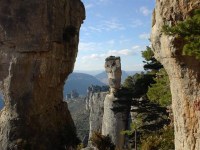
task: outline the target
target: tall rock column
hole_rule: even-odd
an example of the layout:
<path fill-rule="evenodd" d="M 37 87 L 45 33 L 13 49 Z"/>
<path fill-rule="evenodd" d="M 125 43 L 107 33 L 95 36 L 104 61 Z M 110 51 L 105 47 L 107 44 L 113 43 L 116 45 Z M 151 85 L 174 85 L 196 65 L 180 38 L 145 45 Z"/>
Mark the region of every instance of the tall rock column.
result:
<path fill-rule="evenodd" d="M 0 150 L 20 150 L 24 149 L 31 150 L 61 150 L 68 149 L 77 143 L 76 133 L 73 121 L 68 110 L 67 103 L 63 102 L 63 88 L 64 82 L 68 75 L 72 72 L 78 49 L 79 31 L 81 25 L 85 17 L 85 12 L 83 4 L 80 0 L 17 0 L 1 0 L 0 3 L 0 87 L 6 105 L 0 113 Z"/>
<path fill-rule="evenodd" d="M 175 25 L 178 21 L 182 21 L 189 16 L 194 9 L 200 8 L 200 0 L 156 0 L 156 7 L 153 14 L 153 19 L 151 39 L 153 49 L 156 57 L 163 65 L 169 75 L 172 95 L 172 107 L 174 118 L 175 140 L 175 150 L 200 150 L 200 68 L 200 62 L 193 57 L 187 56 L 183 56 L 181 53 L 183 46 L 183 44 L 181 40 L 171 36 L 165 35 L 162 31 L 163 25 Z"/>
<path fill-rule="evenodd" d="M 117 148 L 122 149 L 124 145 L 124 135 L 121 134 L 121 131 L 125 130 L 127 126 L 128 113 L 129 111 L 128 103 L 126 103 L 127 97 L 124 96 L 124 91 L 120 89 L 121 81 L 121 74 L 122 74 L 121 70 L 121 66 L 120 57 L 117 57 L 111 56 L 107 58 L 106 57 L 105 68 L 108 76 L 109 82 L 110 90 L 109 94 L 106 95 L 104 102 L 104 111 L 102 125 L 102 134 L 104 135 L 108 135 L 110 136 L 112 141 L 116 146 Z"/>
<path fill-rule="evenodd" d="M 86 108 L 89 112 L 89 140 L 91 139 L 94 132 L 100 132 L 101 134 L 102 126 L 102 122 L 104 110 L 104 104 L 105 96 L 107 95 L 108 91 L 107 87 L 104 88 L 99 86 L 92 86 L 88 88 L 88 91 L 86 99 Z M 92 146 L 91 142 L 90 140 L 88 146 Z"/>

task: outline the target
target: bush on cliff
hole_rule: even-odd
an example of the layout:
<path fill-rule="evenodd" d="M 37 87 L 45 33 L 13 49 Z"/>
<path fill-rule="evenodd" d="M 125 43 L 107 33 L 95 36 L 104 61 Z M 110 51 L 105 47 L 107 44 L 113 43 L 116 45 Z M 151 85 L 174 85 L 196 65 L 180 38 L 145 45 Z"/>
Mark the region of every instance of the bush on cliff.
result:
<path fill-rule="evenodd" d="M 183 55 L 193 56 L 198 60 L 200 60 L 200 9 L 198 9 L 193 12 L 191 17 L 189 17 L 185 20 L 177 23 L 176 25 L 171 27 L 167 25 L 163 26 L 163 30 L 165 34 L 170 35 L 176 36 L 184 40 L 184 44 L 182 52 Z"/>
<path fill-rule="evenodd" d="M 170 90 L 170 83 L 169 78 L 167 74 L 167 73 L 163 67 L 160 71 L 156 73 L 156 77 L 154 78 L 155 84 L 151 84 L 151 87 L 149 87 L 147 94 L 148 97 L 150 101 L 151 101 L 165 107 L 171 105 L 171 100 L 172 98 Z"/>
<path fill-rule="evenodd" d="M 100 150 L 115 150 L 115 146 L 112 142 L 110 137 L 108 136 L 110 135 L 105 136 L 98 132 L 94 132 L 92 135 L 91 139 L 90 139 L 92 143 L 92 145 L 93 145 L 99 149 Z"/>
<path fill-rule="evenodd" d="M 137 139 L 142 139 L 137 141 L 138 145 L 142 146 L 142 150 L 170 150 L 166 148 L 174 147 L 173 138 L 174 138 L 172 129 L 163 129 L 163 127 L 168 125 L 170 122 L 166 106 L 171 105 L 171 94 L 169 84 L 169 78 L 166 72 L 161 64 L 154 57 L 154 53 L 149 46 L 146 50 L 142 52 L 142 55 L 145 60 L 144 68 L 147 72 L 128 77 L 124 82 L 123 86 L 132 91 L 132 95 L 134 99 L 132 103 L 133 107 L 132 114 L 136 117 L 139 115 L 142 119 L 142 125 L 139 130 L 137 135 Z M 130 135 L 130 141 L 134 141 L 134 135 L 132 129 L 124 132 Z"/>
<path fill-rule="evenodd" d="M 156 132 L 143 136 L 142 140 L 140 141 L 142 142 L 141 145 L 141 149 L 144 150 L 173 150 L 174 148 L 174 130 L 172 126 L 167 126 L 162 129 Z"/>

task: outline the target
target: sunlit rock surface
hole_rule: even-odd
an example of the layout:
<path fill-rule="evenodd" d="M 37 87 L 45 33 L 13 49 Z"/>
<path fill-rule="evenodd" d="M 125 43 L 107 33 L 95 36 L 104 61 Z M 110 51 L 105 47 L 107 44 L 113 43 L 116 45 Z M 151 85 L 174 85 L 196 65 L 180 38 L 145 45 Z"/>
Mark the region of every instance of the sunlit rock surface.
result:
<path fill-rule="evenodd" d="M 91 138 L 93 133 L 96 132 L 100 132 L 101 134 L 102 126 L 102 121 L 104 110 L 104 103 L 105 97 L 108 92 L 107 93 L 108 89 L 107 87 L 94 86 L 92 86 L 88 88 L 88 92 L 86 98 L 86 108 L 89 112 L 90 113 L 89 120 L 90 131 L 89 132 L 89 139 Z"/>
<path fill-rule="evenodd" d="M 155 10 L 153 14 L 152 29 L 151 38 L 152 46 L 156 57 L 164 66 L 169 76 L 170 80 L 172 96 L 172 106 L 174 117 L 175 141 L 175 146 L 176 150 L 200 150 L 200 68 L 200 61 L 196 60 L 194 57 L 184 56 L 181 55 L 181 50 L 183 47 L 183 42 L 180 40 L 178 40 L 174 37 L 165 35 L 162 31 L 163 25 L 175 25 L 179 21 L 181 21 L 188 17 L 194 9 L 200 8 L 200 0 L 156 0 L 156 6 Z"/>

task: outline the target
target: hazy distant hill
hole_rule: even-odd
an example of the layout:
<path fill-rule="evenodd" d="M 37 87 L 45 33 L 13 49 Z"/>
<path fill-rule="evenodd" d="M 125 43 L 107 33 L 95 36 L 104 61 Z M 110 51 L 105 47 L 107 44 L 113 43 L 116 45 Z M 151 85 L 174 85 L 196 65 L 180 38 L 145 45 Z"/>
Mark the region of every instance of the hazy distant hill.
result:
<path fill-rule="evenodd" d="M 88 74 L 94 76 L 104 71 L 102 70 L 75 70 L 73 71 L 77 73 L 81 73 Z"/>
<path fill-rule="evenodd" d="M 102 72 L 94 76 L 97 78 L 97 79 L 105 84 L 108 84 L 108 79 L 107 75 L 105 71 Z M 131 75 L 133 75 L 137 73 L 140 73 L 142 71 L 122 71 L 122 84 L 126 78 Z"/>
<path fill-rule="evenodd" d="M 64 89 L 64 98 L 68 92 L 69 93 L 73 90 L 77 90 L 77 92 L 81 95 L 86 95 L 87 92 L 87 88 L 91 85 L 97 85 L 101 86 L 105 85 L 105 84 L 96 79 L 94 76 L 82 73 L 74 73 L 70 74 L 65 84 Z"/>
<path fill-rule="evenodd" d="M 126 72 L 129 76 L 132 75 L 136 74 L 137 73 L 141 73 L 143 71 L 126 71 Z M 144 70 L 143 72 L 145 72 Z"/>
<path fill-rule="evenodd" d="M 108 80 L 107 73 L 105 71 L 101 73 L 96 75 L 95 77 L 100 81 L 106 84 L 108 84 Z M 122 83 L 128 76 L 128 74 L 124 71 L 122 71 Z"/>

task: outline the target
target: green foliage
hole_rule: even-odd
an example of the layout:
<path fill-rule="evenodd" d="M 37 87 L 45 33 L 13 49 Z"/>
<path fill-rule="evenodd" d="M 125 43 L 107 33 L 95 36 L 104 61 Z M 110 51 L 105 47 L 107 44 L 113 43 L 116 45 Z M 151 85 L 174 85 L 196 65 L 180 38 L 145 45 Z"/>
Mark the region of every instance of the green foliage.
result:
<path fill-rule="evenodd" d="M 147 90 L 148 90 L 148 86 L 153 83 L 154 83 L 153 76 L 154 75 L 148 74 L 143 74 L 145 73 L 137 74 L 139 73 L 136 74 L 128 77 L 123 84 L 123 88 L 124 87 L 131 91 L 134 98 L 138 98 L 146 94 Z"/>
<path fill-rule="evenodd" d="M 159 62 L 154 58 L 154 54 L 150 47 L 146 47 L 148 48 L 142 52 L 142 56 L 145 60 L 144 69 L 148 71 L 147 73 L 135 74 L 134 76 L 130 76 L 124 81 L 123 87 L 129 89 L 132 93 L 133 100 L 132 104 L 133 104 L 132 114 L 136 120 L 131 125 L 130 130 L 123 131 L 120 133 L 128 135 L 130 142 L 135 144 L 130 144 L 131 147 L 135 146 L 136 147 L 142 143 L 142 150 L 168 150 L 173 149 L 173 137 L 169 131 L 163 128 L 163 126 L 168 125 L 170 122 L 165 106 L 171 105 L 171 96 L 169 83 L 169 79 L 167 74 L 160 62 Z M 148 98 L 145 97 L 148 96 Z"/>
<path fill-rule="evenodd" d="M 110 135 L 105 136 L 98 132 L 94 132 L 92 135 L 91 139 L 92 145 L 93 145 L 99 149 L 100 150 L 115 150 L 115 146 L 112 142 L 110 137 L 108 136 Z"/>
<path fill-rule="evenodd" d="M 153 60 L 151 59 L 154 57 L 154 53 L 153 52 L 149 46 L 147 46 L 145 51 L 142 51 L 142 57 L 147 61 Z"/>
<path fill-rule="evenodd" d="M 128 76 L 125 80 L 123 84 L 123 87 L 128 89 L 132 91 L 135 83 L 134 78 L 133 76 Z"/>
<path fill-rule="evenodd" d="M 142 127 L 143 123 L 142 119 L 140 116 L 136 118 L 134 122 L 131 123 L 130 130 L 126 130 L 121 132 L 121 134 L 124 134 L 130 136 L 140 128 Z"/>
<path fill-rule="evenodd" d="M 144 67 L 145 70 L 149 70 L 156 71 L 163 67 L 161 63 L 157 61 L 154 57 L 154 54 L 152 50 L 149 46 L 147 46 L 145 51 L 142 51 L 142 56 L 145 60 L 146 61 L 142 61 L 145 63 L 143 67 Z"/>
<path fill-rule="evenodd" d="M 154 132 L 150 134 L 143 137 L 141 145 L 141 149 L 144 150 L 173 150 L 174 148 L 174 132 L 173 127 L 169 126 L 167 126 L 165 127 L 159 131 L 158 132 Z"/>
<path fill-rule="evenodd" d="M 184 44 L 182 52 L 183 55 L 193 56 L 198 60 L 200 60 L 200 9 L 196 9 L 198 10 L 195 10 L 191 17 L 190 17 L 183 21 L 176 24 L 176 25 L 171 27 L 167 26 L 168 25 L 163 26 L 163 30 L 165 34 L 170 35 L 177 35 L 179 38 L 183 38 L 185 44 Z"/>
<path fill-rule="evenodd" d="M 84 148 L 84 144 L 82 143 L 78 145 L 76 149 L 76 150 L 80 150 Z"/>
<path fill-rule="evenodd" d="M 150 101 L 160 104 L 162 106 L 169 106 L 171 103 L 171 98 L 172 100 L 170 89 L 170 83 L 169 78 L 165 70 L 164 69 L 163 67 L 156 75 L 156 77 L 154 79 L 156 83 L 155 84 L 151 84 L 151 88 L 150 86 L 147 93 L 147 95 Z"/>

